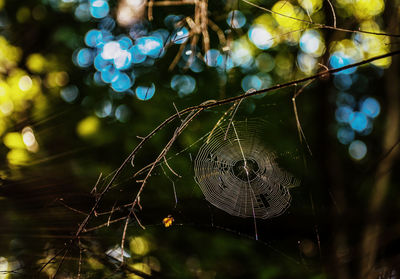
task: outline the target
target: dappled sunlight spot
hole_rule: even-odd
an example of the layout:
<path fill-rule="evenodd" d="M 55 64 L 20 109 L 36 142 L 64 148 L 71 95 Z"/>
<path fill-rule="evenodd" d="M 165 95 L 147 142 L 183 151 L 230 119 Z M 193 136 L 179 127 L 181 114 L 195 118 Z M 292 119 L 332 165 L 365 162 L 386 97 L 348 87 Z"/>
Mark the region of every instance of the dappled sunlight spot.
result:
<path fill-rule="evenodd" d="M 301 7 L 305 10 L 311 15 L 317 11 L 319 11 L 322 7 L 322 0 L 297 0 L 297 1 Z"/>
<path fill-rule="evenodd" d="M 6 97 L 7 98 L 1 98 L 0 96 L 0 111 L 4 116 L 8 116 L 9 115 L 13 112 L 14 108 L 14 104 L 13 103 L 10 99 Z"/>
<path fill-rule="evenodd" d="M 353 130 L 347 127 L 342 127 L 338 129 L 337 133 L 337 137 L 340 143 L 347 145 L 348 144 L 354 140 L 355 134 Z"/>
<path fill-rule="evenodd" d="M 380 112 L 380 105 L 378 101 L 375 98 L 369 97 L 367 98 L 361 102 L 361 112 L 368 116 L 369 117 L 374 118 L 378 116 Z"/>
<path fill-rule="evenodd" d="M 246 23 L 246 18 L 242 12 L 238 10 L 233 10 L 228 13 L 226 22 L 230 27 L 235 29 L 242 28 Z"/>
<path fill-rule="evenodd" d="M 26 64 L 27 68 L 33 73 L 42 73 L 45 69 L 46 64 L 46 60 L 41 54 L 35 53 L 36 54 L 32 54 L 27 57 Z"/>
<path fill-rule="evenodd" d="M 363 141 L 358 140 L 354 140 L 349 146 L 348 150 L 349 154 L 352 158 L 356 160 L 360 160 L 364 158 L 367 153 L 367 147 Z"/>
<path fill-rule="evenodd" d="M 131 252 L 137 255 L 142 256 L 146 255 L 150 250 L 150 244 L 146 238 L 145 237 L 137 236 L 138 237 L 133 237 L 129 242 L 129 247 Z"/>
<path fill-rule="evenodd" d="M 287 1 L 277 1 L 272 8 L 273 13 L 274 12 L 273 16 L 279 25 L 284 28 L 293 30 L 298 29 L 304 26 L 305 23 L 295 19 L 297 19 L 304 20 L 305 18 L 304 12 L 297 6 L 292 5 L 292 4 Z"/>
<path fill-rule="evenodd" d="M 92 16 L 93 17 L 98 19 L 103 18 L 109 14 L 110 8 L 108 2 L 105 0 L 91 0 L 90 3 L 90 13 Z"/>
<path fill-rule="evenodd" d="M 9 132 L 11 133 L 7 133 L 3 138 L 3 142 L 5 146 L 11 149 L 25 149 L 25 146 L 21 133 L 17 132 Z"/>
<path fill-rule="evenodd" d="M 105 268 L 105 267 L 101 262 L 96 259 L 92 257 L 88 257 L 86 260 L 91 269 L 96 270 L 100 270 Z"/>
<path fill-rule="evenodd" d="M 151 275 L 151 269 L 149 265 L 145 263 L 136 263 L 128 265 L 135 270 L 137 270 L 148 275 Z M 128 278 L 131 279 L 140 279 L 144 278 L 133 273 L 129 274 L 128 273 Z"/>
<path fill-rule="evenodd" d="M 69 80 L 69 76 L 67 72 L 63 71 L 59 72 L 55 72 L 54 77 L 54 79 L 56 86 L 61 87 L 66 86 L 68 84 Z"/>
<path fill-rule="evenodd" d="M 146 2 L 143 0 L 121 0 L 123 1 L 119 1 L 118 7 L 116 13 L 116 17 L 119 24 L 120 25 L 126 27 L 131 25 L 143 18 L 145 11 L 146 6 Z"/>
<path fill-rule="evenodd" d="M 385 7 L 385 4 L 383 0 L 354 0 L 353 3 L 353 9 L 354 15 L 360 19 L 370 18 L 378 15 L 382 13 Z"/>
<path fill-rule="evenodd" d="M 37 142 L 33 131 L 31 127 L 24 127 L 22 131 L 22 135 L 23 141 L 26 146 L 26 149 L 31 152 L 36 152 L 39 150 L 39 146 L 38 142 Z"/>
<path fill-rule="evenodd" d="M 195 89 L 196 87 L 196 80 L 192 77 L 188 75 L 174 75 L 171 80 L 170 84 L 172 89 L 178 92 L 179 97 L 183 97 L 187 95 L 192 93 Z"/>
<path fill-rule="evenodd" d="M 275 57 L 275 65 L 276 63 L 275 71 L 278 75 L 282 77 L 289 78 L 293 73 L 293 57 L 291 53 L 281 52 Z"/>
<path fill-rule="evenodd" d="M 98 118 L 93 116 L 88 116 L 79 122 L 77 126 L 77 131 L 78 135 L 84 137 L 88 137 L 93 135 L 99 130 L 100 126 L 100 122 Z"/>
<path fill-rule="evenodd" d="M 161 270 L 161 265 L 159 260 L 155 257 L 151 256 L 148 256 L 143 259 L 143 262 L 148 265 L 151 269 L 152 270 L 157 271 L 155 272 L 160 272 Z"/>
<path fill-rule="evenodd" d="M 25 165 L 28 163 L 29 159 L 29 153 L 24 149 L 11 149 L 7 154 L 7 161 L 12 165 Z"/>
<path fill-rule="evenodd" d="M 247 40 L 239 39 L 241 40 L 237 40 L 233 43 L 233 47 L 231 55 L 232 60 L 234 65 L 237 66 L 246 67 L 250 66 L 253 62 L 253 55 L 251 47 Z"/>
<path fill-rule="evenodd" d="M 269 72 L 273 70 L 275 66 L 275 62 L 273 57 L 270 54 L 266 53 L 263 52 L 256 57 L 255 62 L 257 68 L 262 72 Z"/>
<path fill-rule="evenodd" d="M 154 83 L 151 83 L 151 86 L 138 86 L 135 91 L 136 95 L 136 96 L 139 100 L 146 101 L 150 99 L 154 96 L 155 91 L 155 87 Z"/>
<path fill-rule="evenodd" d="M 305 73 L 308 74 L 314 73 L 316 69 L 317 61 L 313 56 L 303 53 L 299 53 L 297 57 L 297 63 L 300 70 Z"/>
<path fill-rule="evenodd" d="M 373 34 L 358 33 L 353 36 L 353 43 L 359 47 L 363 53 L 363 58 L 366 59 L 376 56 L 384 54 L 390 51 L 390 42 L 389 37 L 385 37 L 373 35 Z M 378 33 L 383 32 L 379 26 L 375 21 L 371 20 L 365 20 L 360 25 L 360 29 L 371 32 L 376 32 Z M 370 63 L 379 67 L 386 68 L 390 66 L 391 62 L 391 57 L 387 57 L 382 59 L 376 60 Z"/>
<path fill-rule="evenodd" d="M 30 19 L 31 15 L 31 10 L 27 7 L 23 6 L 25 7 L 21 7 L 17 10 L 16 17 L 17 21 L 20 23 L 24 23 L 28 21 Z"/>
<path fill-rule="evenodd" d="M 0 36 L 0 60 L 1 66 L 0 64 L 0 69 L 4 67 L 8 68 L 14 66 L 20 59 L 22 55 L 22 51 L 21 49 L 10 44 L 8 42 L 3 36 Z"/>
<path fill-rule="evenodd" d="M 0 257 L 0 279 L 8 279 L 10 274 L 11 273 L 8 273 L 10 265 L 6 257 Z M 0 10 L 1 8 L 1 0 L 0 2 Z"/>
<path fill-rule="evenodd" d="M 301 36 L 299 43 L 299 45 L 302 51 L 313 56 L 318 57 L 324 54 L 325 50 L 325 46 L 322 38 L 319 32 L 315 30 L 306 30 Z"/>
<path fill-rule="evenodd" d="M 265 28 L 261 26 L 254 25 L 249 29 L 248 34 L 249 38 L 252 43 L 258 48 L 264 50 L 269 49 L 274 43 L 274 41 L 272 36 Z"/>

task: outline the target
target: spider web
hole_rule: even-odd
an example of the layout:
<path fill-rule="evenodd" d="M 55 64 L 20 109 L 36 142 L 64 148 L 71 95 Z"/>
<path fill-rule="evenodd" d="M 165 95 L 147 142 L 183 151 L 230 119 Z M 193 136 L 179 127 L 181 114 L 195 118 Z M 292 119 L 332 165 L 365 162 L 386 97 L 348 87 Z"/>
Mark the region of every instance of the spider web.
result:
<path fill-rule="evenodd" d="M 280 215 L 289 207 L 291 199 L 289 188 L 299 186 L 299 180 L 280 168 L 276 161 L 276 155 L 266 147 L 259 138 L 265 122 L 253 120 L 231 122 L 232 127 L 228 124 L 218 127 L 215 132 L 210 135 L 200 149 L 194 162 L 195 178 L 207 200 L 212 204 L 230 214 L 241 217 L 252 217 L 266 219 Z"/>

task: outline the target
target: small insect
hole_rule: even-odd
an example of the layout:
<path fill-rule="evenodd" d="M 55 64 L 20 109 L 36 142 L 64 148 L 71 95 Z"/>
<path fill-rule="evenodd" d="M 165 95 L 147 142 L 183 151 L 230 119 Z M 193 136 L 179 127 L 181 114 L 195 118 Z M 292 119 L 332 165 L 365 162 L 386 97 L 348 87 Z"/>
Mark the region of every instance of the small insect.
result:
<path fill-rule="evenodd" d="M 166 228 L 170 226 L 171 226 L 174 221 L 174 217 L 173 219 L 172 215 L 168 215 L 168 216 L 164 218 L 162 222 Z"/>

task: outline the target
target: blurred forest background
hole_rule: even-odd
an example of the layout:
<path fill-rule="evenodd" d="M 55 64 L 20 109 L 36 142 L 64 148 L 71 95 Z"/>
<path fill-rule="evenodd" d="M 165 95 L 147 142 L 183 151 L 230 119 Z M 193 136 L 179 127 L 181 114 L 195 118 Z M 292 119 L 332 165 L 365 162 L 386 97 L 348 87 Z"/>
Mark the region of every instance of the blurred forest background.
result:
<path fill-rule="evenodd" d="M 0 278 L 319 278 L 400 278 L 399 127 L 400 66 L 396 51 L 400 48 L 400 2 L 396 0 L 220 0 L 0 0 L 0 247 Z M 281 216 L 256 222 L 258 237 L 256 241 L 253 219 L 231 216 L 207 202 L 194 179 L 193 161 L 207 134 L 235 103 L 231 101 L 217 107 L 213 101 L 238 96 L 251 89 L 260 90 L 317 74 L 309 81 L 247 97 L 239 105 L 234 119 L 256 118 L 270 123 L 266 129 L 269 141 L 274 141 L 277 153 L 286 155 L 285 169 L 301 180 L 300 186 L 290 189 L 292 205 Z M 145 182 L 141 169 L 156 160 L 187 115 L 177 115 L 177 111 L 207 102 L 210 106 L 195 116 Z M 130 163 L 129 154 L 150 132 L 171 115 L 176 117 L 146 141 Z M 370 61 L 336 73 L 323 72 L 388 53 L 387 57 Z M 127 163 L 116 172 L 127 157 Z M 143 191 L 135 198 L 143 184 Z"/>

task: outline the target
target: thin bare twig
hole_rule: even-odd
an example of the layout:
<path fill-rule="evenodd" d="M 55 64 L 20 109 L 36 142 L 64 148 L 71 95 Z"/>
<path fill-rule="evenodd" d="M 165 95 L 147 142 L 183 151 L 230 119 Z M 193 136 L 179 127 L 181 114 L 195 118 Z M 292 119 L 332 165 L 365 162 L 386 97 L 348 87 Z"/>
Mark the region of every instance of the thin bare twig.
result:
<path fill-rule="evenodd" d="M 315 23 L 307 20 L 294 17 L 277 12 L 273 11 L 272 10 L 258 5 L 247 0 L 241 0 L 244 2 L 259 9 L 266 11 L 270 13 L 274 14 L 294 20 L 308 24 L 314 26 L 314 28 L 326 29 L 330 29 L 343 32 L 352 33 L 363 33 L 373 35 L 381 36 L 396 37 L 400 37 L 400 34 L 392 34 L 380 32 L 376 32 L 361 30 L 353 30 L 337 27 L 327 25 L 319 23 Z"/>
<path fill-rule="evenodd" d="M 302 142 L 304 138 L 304 141 L 311 156 L 312 154 L 312 152 L 304 133 L 299 119 L 296 102 L 296 98 L 302 93 L 307 86 L 311 84 L 314 80 L 310 80 L 304 85 L 303 86 L 299 91 L 295 92 L 295 93 L 292 99 L 293 106 L 296 122 L 297 127 L 299 135 L 300 142 L 302 143 Z"/>

